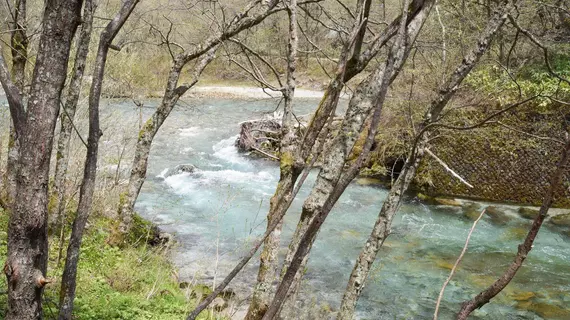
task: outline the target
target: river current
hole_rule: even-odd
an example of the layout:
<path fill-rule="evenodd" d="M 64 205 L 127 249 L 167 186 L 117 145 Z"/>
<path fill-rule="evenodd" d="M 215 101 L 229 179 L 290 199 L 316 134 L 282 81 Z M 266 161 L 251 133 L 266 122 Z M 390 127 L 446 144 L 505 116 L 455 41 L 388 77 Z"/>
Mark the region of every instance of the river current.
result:
<path fill-rule="evenodd" d="M 148 176 L 135 208 L 146 218 L 158 224 L 167 232 L 174 234 L 177 242 L 172 258 L 182 280 L 213 285 L 220 282 L 256 238 L 264 232 L 266 213 L 279 176 L 277 163 L 238 153 L 234 145 L 241 121 L 260 118 L 274 110 L 277 100 L 249 100 L 197 99 L 189 98 L 174 110 L 156 137 L 149 161 Z M 461 208 L 423 204 L 410 194 L 406 199 L 394 222 L 393 232 L 380 251 L 367 285 L 357 306 L 357 318 L 362 319 L 431 319 L 439 291 L 463 245 L 472 222 L 461 214 Z M 349 186 L 324 224 L 313 247 L 303 282 L 297 318 L 313 319 L 337 310 L 353 264 L 371 229 L 387 192 L 384 188 L 356 181 Z M 570 319 L 570 238 L 546 223 L 541 231 L 531 253 L 512 283 L 489 304 L 474 313 L 476 319 Z M 453 279 L 447 287 L 439 319 L 452 319 L 461 302 L 481 291 L 502 273 L 511 261 L 531 222 L 518 216 L 516 206 L 494 204 L 506 213 L 510 220 L 499 225 L 486 217 L 480 222 L 471 239 L 469 249 Z M 131 102 L 108 102 L 102 109 L 102 118 L 108 128 L 120 118 L 123 127 L 134 134 L 139 115 Z M 312 186 L 317 172 L 313 172 L 290 209 L 284 223 L 281 259 L 298 220 L 302 204 Z M 255 282 L 257 255 L 245 270 L 230 286 L 243 298 L 247 298 Z M 298 114 L 306 114 L 316 107 L 318 99 L 298 99 L 295 106 Z M 199 168 L 194 172 L 165 177 L 166 170 L 181 164 L 191 164 Z M 144 120 L 153 113 L 157 101 L 148 101 L 143 111 Z M 108 129 L 103 137 L 103 150 L 116 136 Z"/>

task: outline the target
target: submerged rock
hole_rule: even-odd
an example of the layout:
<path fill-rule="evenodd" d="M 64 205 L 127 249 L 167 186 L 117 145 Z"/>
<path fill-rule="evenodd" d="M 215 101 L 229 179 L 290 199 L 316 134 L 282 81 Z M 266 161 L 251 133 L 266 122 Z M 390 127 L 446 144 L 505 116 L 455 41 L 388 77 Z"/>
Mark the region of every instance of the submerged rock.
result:
<path fill-rule="evenodd" d="M 554 224 L 560 226 L 570 226 L 570 213 L 564 213 L 566 214 L 555 215 L 557 216 L 552 217 L 550 221 Z"/>
<path fill-rule="evenodd" d="M 504 224 L 508 223 L 511 219 L 504 211 L 495 206 L 488 206 L 486 209 L 486 214 L 490 217 L 492 222 L 498 224 Z"/>
<path fill-rule="evenodd" d="M 463 215 L 471 220 L 476 220 L 479 216 L 481 212 L 481 205 L 477 203 L 473 202 L 468 202 L 470 203 L 467 203 L 462 207 Z"/>
<path fill-rule="evenodd" d="M 526 207 L 520 207 L 518 210 L 519 215 L 523 218 L 532 220 L 536 218 L 538 216 L 539 212 L 539 210 L 533 209 Z"/>
<path fill-rule="evenodd" d="M 441 205 L 454 206 L 461 206 L 461 203 L 458 201 L 454 199 L 446 198 L 434 198 L 434 200 L 437 204 Z"/>
<path fill-rule="evenodd" d="M 196 167 L 194 165 L 190 164 L 180 164 L 182 165 L 177 165 L 176 167 L 168 169 L 166 173 L 164 175 L 165 178 L 175 175 L 183 173 L 193 173 L 196 171 Z"/>

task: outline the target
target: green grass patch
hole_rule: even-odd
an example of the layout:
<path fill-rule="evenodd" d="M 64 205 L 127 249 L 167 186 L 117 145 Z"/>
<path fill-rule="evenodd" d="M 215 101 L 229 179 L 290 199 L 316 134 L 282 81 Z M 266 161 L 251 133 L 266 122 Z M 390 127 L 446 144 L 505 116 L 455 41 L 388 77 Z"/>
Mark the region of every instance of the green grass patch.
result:
<path fill-rule="evenodd" d="M 151 247 L 146 245 L 119 247 L 109 245 L 108 241 L 116 221 L 101 217 L 92 217 L 84 237 L 80 258 L 77 283 L 78 283 L 73 317 L 84 320 L 115 319 L 183 319 L 197 303 L 189 299 L 190 293 L 180 288 L 176 276 L 176 271 L 167 258 L 166 248 Z M 46 287 L 44 295 L 44 319 L 56 319 L 58 308 L 60 282 L 63 266 L 57 267 L 57 240 L 53 237 L 50 242 L 50 256 L 48 278 L 55 280 Z M 0 263 L 3 265 L 6 258 L 8 217 L 0 208 Z M 7 295 L 3 293 L 0 297 L 0 318 L 4 318 L 7 306 Z M 204 319 L 215 319 L 219 317 L 205 313 L 199 318 Z M 5 277 L 0 286 L 0 291 L 4 292 L 7 290 Z"/>

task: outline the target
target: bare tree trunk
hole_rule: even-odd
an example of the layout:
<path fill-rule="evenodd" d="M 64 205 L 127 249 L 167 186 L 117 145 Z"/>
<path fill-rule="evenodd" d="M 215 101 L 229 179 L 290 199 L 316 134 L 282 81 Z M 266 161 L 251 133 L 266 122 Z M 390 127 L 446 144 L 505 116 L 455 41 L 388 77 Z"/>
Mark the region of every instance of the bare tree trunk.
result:
<path fill-rule="evenodd" d="M 130 230 L 134 206 L 146 177 L 146 173 L 151 145 L 154 137 L 182 95 L 197 83 L 202 72 L 209 63 L 214 59 L 216 50 L 221 43 L 243 31 L 259 24 L 267 17 L 277 12 L 285 10 L 285 6 L 278 6 L 278 1 L 273 0 L 261 5 L 258 1 L 253 1 L 247 4 L 244 10 L 236 14 L 225 28 L 217 34 L 207 39 L 194 50 L 180 54 L 174 60 L 168 78 L 162 102 L 153 115 L 145 124 L 139 134 L 138 138 L 127 191 L 121 195 L 118 212 L 121 219 L 121 233 L 126 234 Z M 185 65 L 199 57 L 203 58 L 195 65 L 192 82 L 178 85 L 180 74 Z M 254 12 L 257 8 L 258 12 Z"/>
<path fill-rule="evenodd" d="M 29 41 L 26 30 L 27 26 L 26 24 L 27 10 L 25 0 L 15 0 L 14 7 L 11 39 L 12 69 L 12 80 L 22 96 L 25 96 L 25 69 L 28 57 L 27 53 Z M 16 187 L 16 177 L 18 169 L 19 149 L 19 141 L 15 129 L 13 121 L 10 121 L 9 137 L 7 161 L 7 169 L 4 184 L 4 202 L 10 207 L 15 197 Z"/>
<path fill-rule="evenodd" d="M 65 189 L 67 169 L 69 161 L 69 147 L 74 118 L 80 94 L 85 67 L 88 54 L 93 25 L 93 16 L 97 6 L 97 0 L 86 0 L 84 6 L 82 20 L 79 36 L 76 43 L 76 52 L 73 69 L 69 83 L 67 92 L 66 101 L 62 107 L 63 109 L 60 115 L 60 131 L 57 144 L 56 157 L 56 163 L 53 189 L 52 193 L 54 198 L 57 199 L 54 207 L 57 211 L 52 213 L 54 217 L 50 220 L 59 224 L 60 231 L 63 233 L 65 217 L 64 211 L 65 205 Z M 59 265 L 63 243 L 59 243 L 58 265 Z"/>
<path fill-rule="evenodd" d="M 463 303 L 461 308 L 457 316 L 457 320 L 464 320 L 476 309 L 480 308 L 486 304 L 506 287 L 514 277 L 533 247 L 534 241 L 547 215 L 548 211 L 552 204 L 554 196 L 562 185 L 562 180 L 564 176 L 568 171 L 567 167 L 570 157 L 570 139 L 567 132 L 566 144 L 562 152 L 561 159 L 558 164 L 556 170 L 551 177 L 550 186 L 546 192 L 538 215 L 535 219 L 523 243 L 518 246 L 518 251 L 513 262 L 509 266 L 502 276 L 496 280 L 493 284 L 473 298 Z"/>
<path fill-rule="evenodd" d="M 249 261 L 257 251 L 263 242 L 280 223 L 309 171 L 304 172 L 299 182 L 295 185 L 296 180 L 300 172 L 305 168 L 305 164 L 309 158 L 316 140 L 327 135 L 326 124 L 336 108 L 341 93 L 345 83 L 361 72 L 396 33 L 401 17 L 400 15 L 383 31 L 376 36 L 369 47 L 361 53 L 354 50 L 352 43 L 347 43 L 341 54 L 336 70 L 335 77 L 330 81 L 328 86 L 313 118 L 295 151 L 293 158 L 293 171 L 298 172 L 294 175 L 288 175 L 280 179 L 281 185 L 277 187 L 281 192 L 274 202 L 279 203 L 274 206 L 275 210 L 271 215 L 278 217 L 270 225 L 263 236 L 256 240 L 251 249 L 215 289 L 212 293 L 203 300 L 187 318 L 187 320 L 195 319 L 215 298 L 218 294 L 224 290 L 227 286 Z M 410 5 L 408 19 L 405 23 L 410 24 L 413 18 L 422 13 L 425 5 L 429 5 L 431 0 L 414 0 Z M 356 38 L 363 24 L 358 20 L 353 29 L 351 38 Z"/>
<path fill-rule="evenodd" d="M 288 4 L 289 28 L 289 37 L 287 61 L 287 83 L 283 90 L 284 102 L 284 112 L 282 122 L 280 153 L 280 165 L 281 175 L 276 191 L 270 202 L 270 209 L 267 216 L 267 224 L 268 228 L 278 219 L 280 219 L 278 209 L 281 199 L 288 201 L 292 194 L 294 183 L 300 172 L 294 165 L 294 158 L 296 133 L 293 121 L 293 99 L 296 86 L 295 75 L 297 60 L 298 39 L 297 30 L 297 0 L 290 0 Z M 272 284 L 276 277 L 277 261 L 280 244 L 282 221 L 280 221 L 275 229 L 267 238 L 264 243 L 260 258 L 260 266 L 251 302 L 245 320 L 261 320 L 272 298 Z"/>
<path fill-rule="evenodd" d="M 78 0 L 60 1 L 45 1 L 45 9 L 43 17 L 43 28 L 38 49 L 38 53 L 34 70 L 27 109 L 24 110 L 20 94 L 15 94 L 13 85 L 8 77 L 3 58 L 0 79 L 8 98 L 11 114 L 21 147 L 17 176 L 16 195 L 8 227 L 8 255 L 4 269 L 8 285 L 8 312 L 5 319 L 13 320 L 40 319 L 42 315 L 41 297 L 46 280 L 48 247 L 47 230 L 47 214 L 49 167 L 55 127 L 59 110 L 60 97 L 67 73 L 67 66 L 72 40 L 79 21 L 82 1 Z"/>
<path fill-rule="evenodd" d="M 327 151 L 326 158 L 309 197 L 305 200 L 300 220 L 290 244 L 288 253 L 283 266 L 283 281 L 280 286 L 285 283 L 285 279 L 290 271 L 296 253 L 299 249 L 301 241 L 316 217 L 329 213 L 324 208 L 326 203 L 329 202 L 334 190 L 338 188 L 339 183 L 347 159 L 358 137 L 363 130 L 365 121 L 373 110 L 382 106 L 377 104 L 384 99 L 385 90 L 397 75 L 410 50 L 413 43 L 431 8 L 431 3 L 426 3 L 421 12 L 417 14 L 407 27 L 407 40 L 400 48 L 392 47 L 392 56 L 388 58 L 391 65 L 389 70 L 383 65 L 378 66 L 357 88 L 351 100 L 340 131 Z M 285 297 L 276 297 L 274 301 L 275 306 L 284 302 L 289 310 L 293 305 L 308 258 L 305 254 L 299 261 L 299 266 L 295 268 L 295 274 L 291 276 L 291 286 Z M 307 239 L 307 254 L 315 239 L 314 236 Z M 369 130 L 377 130 L 371 126 Z M 276 299 L 285 299 L 283 302 Z"/>
<path fill-rule="evenodd" d="M 121 222 L 120 230 L 123 235 L 129 232 L 132 222 L 133 208 L 142 186 L 146 177 L 146 173 L 152 141 L 160 128 L 182 95 L 197 83 L 202 72 L 205 68 L 214 58 L 218 45 L 214 45 L 206 54 L 199 63 L 195 66 L 193 79 L 191 83 L 178 86 L 178 80 L 185 64 L 182 59 L 176 59 L 170 71 L 166 89 L 163 99 L 161 103 L 152 116 L 143 126 L 139 133 L 127 191 L 120 196 L 119 211 Z"/>
<path fill-rule="evenodd" d="M 474 48 L 462 61 L 447 81 L 445 86 L 439 90 L 439 96 L 432 102 L 415 143 L 410 151 L 409 156 L 399 177 L 391 189 L 389 194 L 384 202 L 378 218 L 369 237 L 358 258 L 351 274 L 341 303 L 341 307 L 337 319 L 349 320 L 353 318 L 357 301 L 365 285 L 371 267 L 376 258 L 377 253 L 390 233 L 391 224 L 401 204 L 403 194 L 406 192 L 424 155 L 428 139 L 426 129 L 428 125 L 437 121 L 441 113 L 460 85 L 490 46 L 494 37 L 506 20 L 509 7 L 504 4 L 501 11 L 496 13 L 487 24 L 486 28 L 478 40 L 477 44 Z"/>
<path fill-rule="evenodd" d="M 96 178 L 99 139 L 102 134 L 99 123 L 99 104 L 108 52 L 113 40 L 140 0 L 127 0 L 122 3 L 119 11 L 101 34 L 93 75 L 89 99 L 89 128 L 88 145 L 84 171 L 84 175 L 81 187 L 77 214 L 73 224 L 61 283 L 59 320 L 71 320 L 75 296 L 77 268 L 84 229 L 91 210 Z"/>

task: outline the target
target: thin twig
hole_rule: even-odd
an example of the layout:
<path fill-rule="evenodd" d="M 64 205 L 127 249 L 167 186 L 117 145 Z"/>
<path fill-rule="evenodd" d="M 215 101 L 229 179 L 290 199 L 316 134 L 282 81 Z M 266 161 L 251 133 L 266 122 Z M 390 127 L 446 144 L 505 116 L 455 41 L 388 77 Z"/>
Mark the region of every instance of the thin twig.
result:
<path fill-rule="evenodd" d="M 439 294 L 436 305 L 433 320 L 437 320 L 440 304 L 444 294 L 445 289 L 451 280 L 458 266 L 467 250 L 470 239 L 475 228 L 478 223 L 485 213 L 486 209 L 484 209 L 480 214 L 473 224 L 468 234 L 466 239 L 465 244 L 460 254 L 452 268 L 448 277 L 444 283 Z"/>

